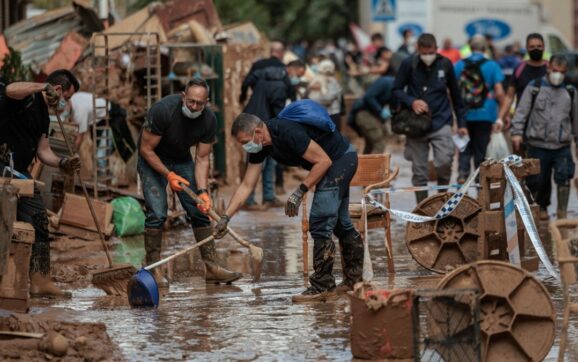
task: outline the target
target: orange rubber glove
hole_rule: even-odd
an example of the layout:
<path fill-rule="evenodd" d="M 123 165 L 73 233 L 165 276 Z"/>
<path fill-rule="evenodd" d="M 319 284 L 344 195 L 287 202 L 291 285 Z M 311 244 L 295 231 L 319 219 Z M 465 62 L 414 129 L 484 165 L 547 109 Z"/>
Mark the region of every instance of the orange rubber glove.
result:
<path fill-rule="evenodd" d="M 184 191 L 183 190 L 179 183 L 182 183 L 186 185 L 186 186 L 190 186 L 190 184 L 187 180 L 182 177 L 171 171 L 171 172 L 168 173 L 166 177 L 169 183 L 172 190 L 176 192 Z"/>
<path fill-rule="evenodd" d="M 209 211 L 212 207 L 212 202 L 210 197 L 208 193 L 206 192 L 202 192 L 204 193 L 198 194 L 199 198 L 203 201 L 203 204 L 198 204 L 197 206 L 200 211 L 204 214 L 208 214 Z"/>

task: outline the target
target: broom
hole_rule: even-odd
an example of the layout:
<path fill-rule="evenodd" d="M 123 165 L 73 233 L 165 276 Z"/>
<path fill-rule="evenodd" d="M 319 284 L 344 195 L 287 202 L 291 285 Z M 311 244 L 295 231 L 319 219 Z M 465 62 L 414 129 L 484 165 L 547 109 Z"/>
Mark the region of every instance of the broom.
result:
<path fill-rule="evenodd" d="M 260 279 L 262 267 L 263 249 L 254 245 L 247 241 L 243 239 L 233 230 L 229 226 L 228 230 L 229 234 L 240 244 L 245 247 L 249 249 L 249 252 L 251 260 L 251 266 L 253 277 L 253 282 L 258 282 Z M 184 184 L 180 182 L 180 185 L 183 189 L 197 204 L 202 205 L 203 201 L 188 187 Z M 218 222 L 220 220 L 220 216 L 211 208 L 209 211 L 209 216 L 214 220 Z"/>
<path fill-rule="evenodd" d="M 131 265 L 114 266 L 99 223 L 86 187 L 81 178 L 79 170 L 75 170 L 75 174 L 78 178 L 80 183 L 91 214 L 101 243 L 106 255 L 109 267 L 107 269 L 93 273 L 92 284 L 103 290 L 109 295 L 126 295 L 127 291 L 128 283 L 132 276 L 136 273 L 136 269 Z M 64 127 L 58 111 L 55 109 L 56 117 L 62 134 L 70 156 L 74 156 L 72 148 L 66 135 Z"/>

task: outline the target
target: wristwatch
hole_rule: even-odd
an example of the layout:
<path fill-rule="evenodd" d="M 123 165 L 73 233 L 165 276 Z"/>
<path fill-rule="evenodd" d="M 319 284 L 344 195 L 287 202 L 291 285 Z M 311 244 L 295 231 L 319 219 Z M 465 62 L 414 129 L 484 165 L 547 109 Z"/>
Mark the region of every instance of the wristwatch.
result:
<path fill-rule="evenodd" d="M 208 195 L 208 190 L 206 189 L 200 189 L 198 190 L 197 191 L 197 195 L 202 195 L 200 194 L 207 193 Z"/>

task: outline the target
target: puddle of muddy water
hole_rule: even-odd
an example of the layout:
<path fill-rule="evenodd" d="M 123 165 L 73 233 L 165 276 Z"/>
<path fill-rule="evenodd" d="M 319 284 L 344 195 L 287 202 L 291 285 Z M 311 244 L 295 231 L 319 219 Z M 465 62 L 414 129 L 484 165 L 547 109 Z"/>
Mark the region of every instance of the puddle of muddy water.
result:
<path fill-rule="evenodd" d="M 62 318 L 85 322 L 104 321 L 111 337 L 119 346 L 127 360 L 257 360 L 261 361 L 350 360 L 349 339 L 350 316 L 346 297 L 322 304 L 292 305 L 290 297 L 304 289 L 305 281 L 302 272 L 302 245 L 300 220 L 295 219 L 289 222 L 282 216 L 282 209 L 260 213 L 243 213 L 231 223 L 238 231 L 264 250 L 263 278 L 259 284 L 251 284 L 247 251 L 239 248 L 235 252 L 225 251 L 221 255 L 233 269 L 241 270 L 248 275 L 233 286 L 204 285 L 199 256 L 195 254 L 178 259 L 166 268 L 172 280 L 170 290 L 162 296 L 161 305 L 157 310 L 144 310 L 130 309 L 125 301 L 106 297 L 101 290 L 90 288 L 76 289 L 72 300 L 52 302 L 46 301 L 36 302 L 33 313 L 48 307 L 63 308 L 71 313 L 63 313 Z M 385 288 L 415 287 L 432 288 L 437 280 L 410 258 L 404 242 L 404 224 L 394 221 L 393 232 L 396 275 L 389 277 L 387 273 L 382 230 L 370 232 L 370 244 L 376 283 Z M 116 250 L 115 260 L 138 263 L 142 257 L 142 239 L 135 238 Z M 167 233 L 164 254 L 180 249 L 194 238 L 189 228 Z M 561 318 L 561 291 L 542 266 L 537 275 L 550 291 L 558 313 L 558 330 Z M 547 228 L 543 225 L 540 230 L 547 251 L 552 256 L 552 246 Z M 406 209 L 403 205 L 412 194 L 393 199 L 393 206 Z M 570 341 L 575 340 L 578 335 L 575 315 L 570 328 Z M 546 360 L 556 360 L 558 337 Z M 231 240 L 225 240 L 219 245 L 238 248 Z M 337 280 L 340 280 L 340 260 L 335 261 Z"/>

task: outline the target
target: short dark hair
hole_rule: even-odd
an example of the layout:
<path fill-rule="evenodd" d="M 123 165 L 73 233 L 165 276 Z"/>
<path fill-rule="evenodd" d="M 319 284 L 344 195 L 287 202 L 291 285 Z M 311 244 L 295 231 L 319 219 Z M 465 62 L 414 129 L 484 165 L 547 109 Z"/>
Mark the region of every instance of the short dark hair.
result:
<path fill-rule="evenodd" d="M 433 47 L 437 47 L 437 43 L 436 39 L 434 35 L 430 33 L 423 33 L 418 37 L 417 44 L 418 47 L 429 48 Z"/>
<path fill-rule="evenodd" d="M 530 41 L 530 40 L 534 39 L 538 39 L 539 40 L 544 44 L 544 39 L 542 35 L 538 33 L 529 33 L 526 39 L 526 46 Z"/>
<path fill-rule="evenodd" d="M 555 64 L 561 66 L 568 66 L 569 63 L 567 58 L 565 56 L 558 54 L 556 55 L 552 55 L 550 58 L 549 63 L 551 64 Z"/>
<path fill-rule="evenodd" d="M 235 138 L 240 132 L 251 133 L 262 121 L 260 118 L 254 115 L 246 113 L 242 113 L 234 119 L 231 130 L 231 135 Z"/>
<path fill-rule="evenodd" d="M 379 59 L 383 53 L 388 52 L 390 52 L 390 49 L 384 46 L 378 48 L 375 55 L 375 59 Z"/>
<path fill-rule="evenodd" d="M 405 38 L 409 33 L 413 33 L 413 30 L 411 28 L 407 28 L 402 31 L 402 36 Z"/>
<path fill-rule="evenodd" d="M 292 61 L 287 64 L 287 67 L 298 68 L 306 68 L 306 64 L 302 61 L 298 59 Z"/>
<path fill-rule="evenodd" d="M 373 33 L 371 36 L 371 41 L 379 40 L 383 40 L 384 39 L 382 35 L 383 34 L 377 33 Z"/>
<path fill-rule="evenodd" d="M 201 87 L 205 88 L 208 96 L 210 93 L 210 88 L 208 84 L 204 79 L 199 77 L 195 77 L 188 81 L 185 88 L 185 93 L 192 87 L 194 86 Z"/>
<path fill-rule="evenodd" d="M 46 82 L 53 86 L 60 85 L 64 90 L 68 90 L 73 85 L 75 92 L 79 90 L 80 84 L 76 77 L 72 73 L 72 72 L 66 69 L 61 69 L 53 71 L 46 79 Z"/>

